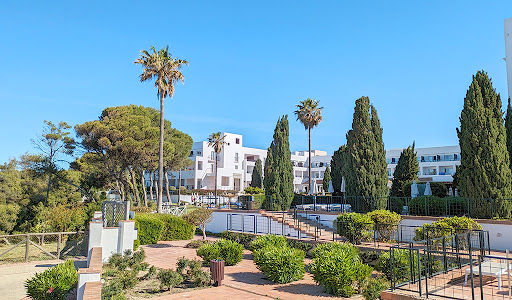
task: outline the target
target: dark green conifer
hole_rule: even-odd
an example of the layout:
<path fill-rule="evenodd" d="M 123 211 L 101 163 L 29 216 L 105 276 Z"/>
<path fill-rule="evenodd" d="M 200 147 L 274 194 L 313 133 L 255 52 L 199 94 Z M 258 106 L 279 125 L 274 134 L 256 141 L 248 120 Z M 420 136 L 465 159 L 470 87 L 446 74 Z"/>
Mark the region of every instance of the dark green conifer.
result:
<path fill-rule="evenodd" d="M 331 174 L 329 166 L 326 166 L 325 173 L 324 171 L 323 184 L 323 188 L 324 192 L 328 193 L 329 182 L 330 182 L 332 178 L 331 179 Z"/>
<path fill-rule="evenodd" d="M 344 167 L 346 164 L 346 146 L 342 144 L 336 152 L 335 150 L 331 160 L 331 173 L 334 191 L 334 195 L 341 195 L 341 187 L 342 179 L 344 172 Z"/>
<path fill-rule="evenodd" d="M 509 155 L 510 167 L 512 170 L 512 108 L 510 98 L 509 96 L 508 101 L 507 110 L 505 120 L 506 138 L 506 142 Z"/>
<path fill-rule="evenodd" d="M 414 180 L 418 180 L 419 165 L 416 154 L 415 149 L 415 144 L 413 141 L 413 144 L 402 151 L 393 175 L 393 183 L 391 188 L 390 195 L 396 197 L 410 197 L 410 195 L 406 195 L 404 191 L 404 184 L 411 182 Z"/>
<path fill-rule="evenodd" d="M 252 175 L 251 182 L 251 187 L 255 187 L 262 188 L 262 172 L 263 174 L 262 167 L 262 163 L 261 159 L 258 158 L 255 164 Z"/>

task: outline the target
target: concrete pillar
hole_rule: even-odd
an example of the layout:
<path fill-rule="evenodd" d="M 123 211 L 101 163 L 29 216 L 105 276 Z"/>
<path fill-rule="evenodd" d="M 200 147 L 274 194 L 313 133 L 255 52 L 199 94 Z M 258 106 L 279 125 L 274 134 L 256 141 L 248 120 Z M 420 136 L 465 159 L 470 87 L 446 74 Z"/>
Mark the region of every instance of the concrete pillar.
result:
<path fill-rule="evenodd" d="M 135 221 L 131 220 L 127 221 L 120 221 L 119 224 L 118 242 L 117 253 L 124 253 L 125 250 L 129 250 L 133 251 L 134 242 L 137 237 L 137 231 L 135 228 Z"/>
<path fill-rule="evenodd" d="M 89 226 L 89 231 L 88 252 L 88 264 L 89 266 L 92 250 L 93 248 L 98 247 L 102 247 L 102 246 L 103 221 L 91 221 Z"/>

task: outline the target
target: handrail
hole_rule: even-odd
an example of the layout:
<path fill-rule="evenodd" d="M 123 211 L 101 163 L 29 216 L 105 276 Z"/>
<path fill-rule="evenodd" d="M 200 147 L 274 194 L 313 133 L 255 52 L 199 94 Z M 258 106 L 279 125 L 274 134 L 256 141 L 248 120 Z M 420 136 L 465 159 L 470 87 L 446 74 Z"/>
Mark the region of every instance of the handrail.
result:
<path fill-rule="evenodd" d="M 40 233 L 26 233 L 7 235 L 0 235 L 0 238 L 14 237 L 27 236 L 35 236 L 48 235 L 67 234 L 75 234 L 86 233 L 89 231 L 76 231 L 74 232 L 58 232 Z"/>

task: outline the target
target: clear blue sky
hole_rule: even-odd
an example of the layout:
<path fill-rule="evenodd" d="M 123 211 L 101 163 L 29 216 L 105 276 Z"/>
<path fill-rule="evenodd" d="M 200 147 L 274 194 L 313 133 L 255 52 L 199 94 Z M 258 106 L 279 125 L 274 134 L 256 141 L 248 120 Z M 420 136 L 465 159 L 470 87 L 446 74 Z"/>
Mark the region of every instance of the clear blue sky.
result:
<path fill-rule="evenodd" d="M 368 96 L 377 109 L 382 123 L 386 148 L 407 147 L 414 139 L 419 147 L 450 145 L 458 143 L 455 130 L 472 74 L 483 68 L 489 73 L 504 102 L 507 97 L 503 24 L 504 19 L 512 16 L 512 1 L 408 1 L 135 1 L 3 1 L 0 13 L 0 54 L 2 61 L 0 72 L 1 131 L 0 163 L 27 152 L 36 152 L 29 140 L 41 132 L 43 120 L 66 121 L 72 125 L 96 119 L 105 107 L 132 104 L 159 107 L 154 83 L 139 83 L 141 67 L 133 63 L 143 48 L 169 46 L 172 54 L 191 62 L 184 70 L 185 84 L 177 86 L 174 98 L 167 100 L 165 114 L 175 127 L 191 135 L 196 141 L 206 139 L 211 132 L 224 131 L 243 134 L 245 146 L 264 148 L 269 146 L 277 118 L 283 114 L 290 114 L 291 151 L 307 149 L 307 132 L 293 117 L 294 105 L 308 97 L 322 101 L 324 121 L 313 130 L 312 147 L 332 152 L 345 142 L 345 135 L 351 125 L 354 101 L 361 96 Z"/>

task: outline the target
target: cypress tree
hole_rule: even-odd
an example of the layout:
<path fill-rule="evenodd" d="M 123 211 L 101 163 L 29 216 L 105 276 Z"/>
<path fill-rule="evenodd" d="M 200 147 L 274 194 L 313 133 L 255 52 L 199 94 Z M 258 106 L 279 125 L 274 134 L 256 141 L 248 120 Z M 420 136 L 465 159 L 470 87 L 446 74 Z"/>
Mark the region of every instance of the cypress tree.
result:
<path fill-rule="evenodd" d="M 255 166 L 253 170 L 251 182 L 251 187 L 255 187 L 262 188 L 262 163 L 261 159 L 258 158 L 256 162 L 255 161 Z"/>
<path fill-rule="evenodd" d="M 346 191 L 348 196 L 363 196 L 364 200 L 360 207 L 361 210 L 368 211 L 372 209 L 380 208 L 386 201 L 375 202 L 370 198 L 375 197 L 385 197 L 388 191 L 387 184 L 388 178 L 387 178 L 385 154 L 382 136 L 382 130 L 375 107 L 369 105 L 369 97 L 362 97 L 356 100 L 352 128 L 347 134 L 347 157 L 345 167 Z"/>
<path fill-rule="evenodd" d="M 291 154 L 289 146 L 289 125 L 287 115 L 285 115 L 278 120 L 274 133 L 274 138 L 268 150 L 264 170 L 265 174 L 264 179 L 265 195 L 273 197 L 274 207 L 270 207 L 268 203 L 264 203 L 264 208 L 269 209 L 288 210 L 294 197 L 293 180 L 293 166 L 291 160 Z"/>
<path fill-rule="evenodd" d="M 342 144 L 336 152 L 335 150 L 331 160 L 331 173 L 334 191 L 334 195 L 341 195 L 341 187 L 342 179 L 344 172 L 344 168 L 343 168 L 346 164 L 345 159 L 346 161 L 346 146 Z"/>
<path fill-rule="evenodd" d="M 324 171 L 323 184 L 323 188 L 324 192 L 328 192 L 329 185 L 329 181 L 331 181 L 331 173 L 329 167 L 330 166 L 326 166 L 325 173 Z"/>
<path fill-rule="evenodd" d="M 512 170 L 512 108 L 510 98 L 509 96 L 508 101 L 507 110 L 505 120 L 506 138 L 506 142 L 507 148 L 509 155 L 510 167 Z"/>
<path fill-rule="evenodd" d="M 415 144 L 413 141 L 413 144 L 402 151 L 393 175 L 393 182 L 390 193 L 391 196 L 400 197 L 408 197 L 411 195 L 406 195 L 403 188 L 405 184 L 413 181 L 414 180 L 418 180 L 419 165 L 416 154 L 415 149 Z"/>
<path fill-rule="evenodd" d="M 474 76 L 467 92 L 460 118 L 460 129 L 456 128 L 461 150 L 461 164 L 457 171 L 457 183 L 462 196 L 468 198 L 483 198 L 502 199 L 511 197 L 512 180 L 512 176 L 509 164 L 509 155 L 507 150 L 506 131 L 503 122 L 503 113 L 501 109 L 502 105 L 500 97 L 493 88 L 491 80 L 485 71 L 478 71 Z M 489 209 L 487 202 L 481 201 L 472 204 L 472 213 L 485 211 Z M 500 217 L 510 217 L 509 210 L 500 212 Z"/>

